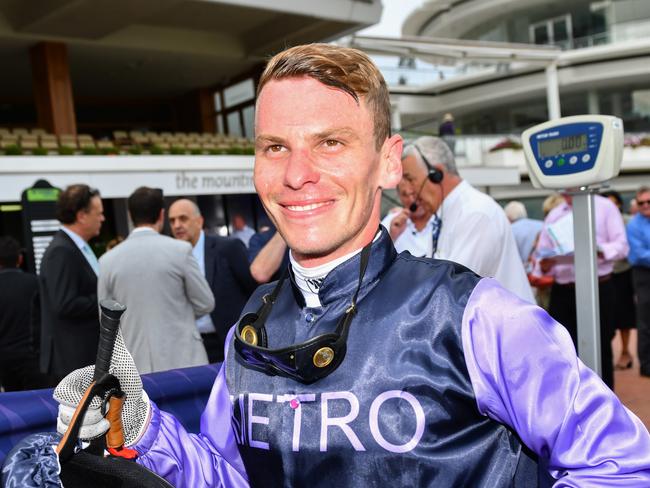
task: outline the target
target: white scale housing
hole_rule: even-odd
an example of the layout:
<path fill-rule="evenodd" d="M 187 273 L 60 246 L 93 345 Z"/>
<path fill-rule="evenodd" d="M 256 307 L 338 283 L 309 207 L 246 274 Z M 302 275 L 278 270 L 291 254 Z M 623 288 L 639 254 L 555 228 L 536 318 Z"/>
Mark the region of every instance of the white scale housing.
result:
<path fill-rule="evenodd" d="M 529 170 L 530 181 L 537 188 L 561 189 L 581 187 L 609 180 L 618 175 L 623 154 L 623 124 L 620 118 L 604 115 L 582 115 L 566 117 L 549 121 L 530 128 L 523 132 L 522 141 Z"/>

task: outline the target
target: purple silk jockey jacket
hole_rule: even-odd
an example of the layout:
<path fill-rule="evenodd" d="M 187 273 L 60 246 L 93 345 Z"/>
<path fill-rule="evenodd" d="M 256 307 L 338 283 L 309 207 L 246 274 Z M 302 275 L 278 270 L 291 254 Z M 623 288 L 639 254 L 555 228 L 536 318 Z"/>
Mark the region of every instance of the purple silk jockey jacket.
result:
<path fill-rule="evenodd" d="M 483 279 L 455 263 L 396 254 L 389 236 L 384 230 L 372 246 L 369 264 L 359 293 L 358 310 L 350 328 L 345 359 L 331 375 L 309 385 L 251 370 L 235 356 L 232 330 L 226 342 L 226 357 L 201 420 L 201 433 L 191 435 L 170 415 L 153 405 L 148 426 L 136 444 L 140 462 L 170 481 L 175 487 L 316 486 L 360 487 L 377 486 L 508 487 L 650 487 L 650 437 L 645 427 L 577 357 L 568 333 L 543 310 L 518 298 L 491 279 Z M 266 324 L 270 348 L 284 347 L 333 330 L 358 284 L 359 254 L 330 271 L 318 292 L 322 307 L 306 308 L 303 297 L 290 280 L 285 281 Z M 256 310 L 273 285 L 258 288 L 243 313 Z"/>

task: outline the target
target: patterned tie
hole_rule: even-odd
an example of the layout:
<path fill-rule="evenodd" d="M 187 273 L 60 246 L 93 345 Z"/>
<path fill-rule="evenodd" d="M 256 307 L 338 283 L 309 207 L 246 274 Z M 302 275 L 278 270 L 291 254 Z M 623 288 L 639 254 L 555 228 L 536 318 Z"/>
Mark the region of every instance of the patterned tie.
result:
<path fill-rule="evenodd" d="M 88 244 L 84 244 L 83 248 L 82 248 L 87 260 L 97 275 L 99 274 L 99 264 L 97 259 L 94 253 L 90 247 L 89 248 Z"/>
<path fill-rule="evenodd" d="M 438 241 L 442 225 L 442 221 L 438 215 L 434 215 L 434 219 L 432 223 L 432 253 L 431 257 L 435 257 L 434 256 L 437 250 Z"/>

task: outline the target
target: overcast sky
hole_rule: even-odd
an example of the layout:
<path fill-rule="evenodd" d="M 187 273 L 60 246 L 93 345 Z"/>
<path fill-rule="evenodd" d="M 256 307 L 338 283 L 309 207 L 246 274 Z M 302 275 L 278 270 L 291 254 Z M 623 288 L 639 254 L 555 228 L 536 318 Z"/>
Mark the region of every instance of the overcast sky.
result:
<path fill-rule="evenodd" d="M 382 0 L 383 6 L 382 17 L 379 23 L 375 25 L 357 32 L 360 35 L 396 37 L 401 37 L 401 28 L 404 21 L 411 12 L 416 8 L 422 5 L 426 0 Z M 373 55 L 372 57 L 382 71 L 386 79 L 389 84 L 395 84 L 403 71 L 397 69 L 399 58 L 396 56 L 389 56 Z M 417 72 L 411 72 L 408 76 L 408 80 L 410 84 L 419 84 L 429 81 L 434 80 L 438 78 L 438 69 L 418 59 L 416 62 L 418 70 Z"/>
<path fill-rule="evenodd" d="M 422 4 L 424 0 L 382 0 L 383 5 L 383 9 L 381 21 L 375 25 L 357 32 L 362 35 L 401 37 L 401 27 L 403 22 L 406 18 L 414 9 Z"/>

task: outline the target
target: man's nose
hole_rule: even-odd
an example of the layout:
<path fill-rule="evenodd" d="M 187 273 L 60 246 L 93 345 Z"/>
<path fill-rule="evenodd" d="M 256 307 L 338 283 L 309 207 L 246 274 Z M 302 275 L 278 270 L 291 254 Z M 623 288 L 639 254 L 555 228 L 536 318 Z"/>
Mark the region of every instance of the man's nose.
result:
<path fill-rule="evenodd" d="M 309 151 L 306 149 L 301 150 L 292 151 L 289 156 L 285 172 L 285 184 L 293 189 L 297 189 L 301 188 L 308 183 L 316 183 L 320 178 L 320 174 Z"/>

